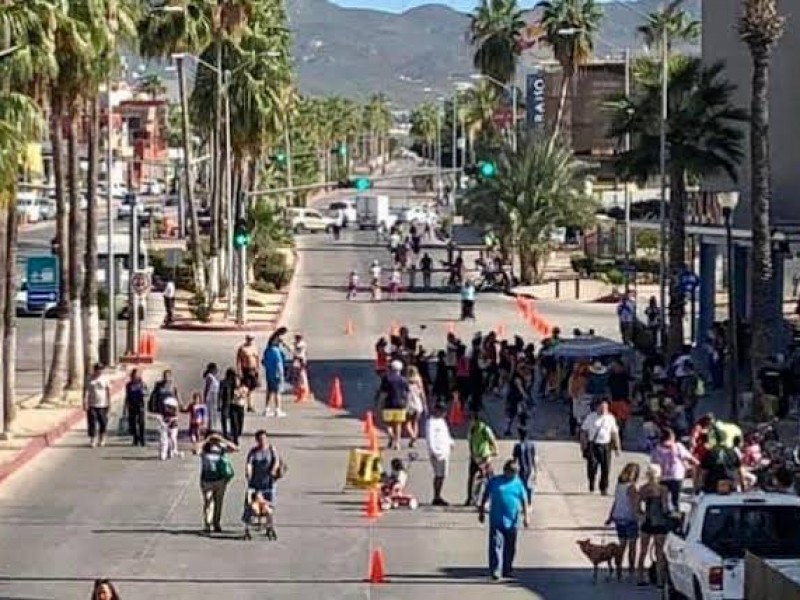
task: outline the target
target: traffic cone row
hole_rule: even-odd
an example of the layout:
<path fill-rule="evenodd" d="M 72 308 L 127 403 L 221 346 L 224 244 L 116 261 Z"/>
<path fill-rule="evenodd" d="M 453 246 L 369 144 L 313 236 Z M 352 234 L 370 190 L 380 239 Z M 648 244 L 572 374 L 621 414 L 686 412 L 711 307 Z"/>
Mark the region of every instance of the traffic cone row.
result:
<path fill-rule="evenodd" d="M 365 506 L 364 515 L 369 519 L 375 519 L 381 516 L 381 511 L 379 501 L 378 491 L 375 487 L 368 489 Z"/>
<path fill-rule="evenodd" d="M 451 426 L 459 426 L 463 424 L 465 420 L 464 413 L 460 398 L 458 393 L 454 391 L 453 397 L 448 414 L 448 420 Z"/>
<path fill-rule="evenodd" d="M 383 553 L 380 547 L 376 547 L 371 551 L 367 580 L 369 584 L 380 584 L 385 583 L 385 569 Z"/>
<path fill-rule="evenodd" d="M 517 296 L 516 303 L 517 307 L 523 318 L 536 333 L 545 338 L 552 336 L 552 327 L 547 320 L 542 317 L 538 312 L 532 299 L 527 299 Z"/>

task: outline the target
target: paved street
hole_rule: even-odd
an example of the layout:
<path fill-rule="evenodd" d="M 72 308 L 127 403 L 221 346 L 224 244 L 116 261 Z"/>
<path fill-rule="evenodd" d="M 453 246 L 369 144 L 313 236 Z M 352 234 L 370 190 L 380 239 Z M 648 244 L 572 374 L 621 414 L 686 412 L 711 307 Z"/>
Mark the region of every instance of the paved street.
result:
<path fill-rule="evenodd" d="M 372 370 L 372 347 L 377 336 L 388 333 L 392 321 L 410 326 L 429 350 L 438 349 L 459 308 L 456 294 L 406 294 L 398 303 L 345 302 L 343 286 L 350 268 L 364 272 L 373 256 L 385 260 L 386 252 L 371 245 L 373 234 L 347 232 L 338 243 L 319 235 L 299 240 L 300 268 L 284 321 L 291 330 L 306 333 L 310 347 L 312 386 L 318 398 L 325 399 L 333 375 L 342 377 L 346 411 L 338 415 L 318 403 L 289 406 L 289 417 L 280 421 L 248 416 L 245 426 L 250 433 L 265 424 L 288 461 L 289 472 L 278 488 L 278 542 L 242 541 L 239 519 L 244 491 L 242 456 L 235 457 L 237 476 L 228 492 L 223 523 L 228 533 L 214 540 L 200 536 L 199 461 L 190 455 L 166 464 L 155 460 L 156 448 L 133 449 L 120 439 L 104 450 L 89 450 L 83 430 L 74 431 L 0 488 L 0 599 L 85 599 L 94 576 L 114 579 L 125 600 L 167 598 L 362 598 L 387 599 L 419 597 L 473 599 L 492 598 L 561 600 L 591 594 L 597 599 L 656 598 L 654 590 L 639 590 L 629 582 L 592 585 L 590 572 L 574 541 L 587 536 L 600 540 L 609 499 L 586 494 L 581 460 L 574 442 L 563 441 L 566 417 L 557 406 L 541 406 L 535 425 L 543 468 L 534 502 L 532 528 L 520 535 L 516 582 L 493 584 L 486 577 L 486 533 L 473 512 L 463 508 L 435 509 L 429 507 L 431 472 L 426 460 L 412 466 L 410 488 L 424 504 L 416 513 L 400 510 L 386 514 L 370 528 L 362 515 L 363 493 L 342 493 L 348 450 L 362 443 L 358 418 L 371 405 L 376 382 Z M 183 393 L 200 386 L 202 369 L 209 360 L 228 366 L 241 335 L 165 332 L 160 335 L 160 359 L 173 365 Z M 503 324 L 509 334 L 531 335 L 508 297 L 479 296 L 476 324 L 455 324 L 462 337 Z M 459 441 L 444 496 L 458 504 L 465 496 L 466 447 Z M 389 582 L 381 587 L 364 584 L 370 547 L 383 548 Z M 347 318 L 352 319 L 355 335 L 344 336 Z M 496 402 L 489 409 L 496 418 L 501 406 Z M 503 442 L 504 454 L 510 452 L 510 442 Z"/>

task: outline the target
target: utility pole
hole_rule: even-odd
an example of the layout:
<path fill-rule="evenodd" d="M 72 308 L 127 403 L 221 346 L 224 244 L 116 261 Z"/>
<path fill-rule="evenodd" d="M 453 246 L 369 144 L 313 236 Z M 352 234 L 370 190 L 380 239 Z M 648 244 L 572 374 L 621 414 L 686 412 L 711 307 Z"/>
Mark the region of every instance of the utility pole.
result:
<path fill-rule="evenodd" d="M 111 83 L 111 77 L 110 72 L 106 78 L 107 95 L 106 118 L 106 200 L 107 204 L 106 211 L 107 254 L 106 277 L 108 300 L 108 307 L 106 323 L 107 355 L 105 359 L 107 367 L 116 367 L 117 357 L 116 289 L 115 272 L 116 255 L 114 249 L 115 225 L 115 216 L 113 212 L 113 204 L 112 182 L 113 160 L 112 141 L 113 109 Z"/>
<path fill-rule="evenodd" d="M 667 237 L 666 216 L 667 194 L 667 130 L 668 108 L 668 70 L 669 66 L 668 43 L 668 31 L 666 25 L 662 31 L 661 52 L 661 61 L 662 65 L 661 82 L 660 157 L 660 209 L 659 213 L 660 223 L 660 258 L 659 273 L 661 346 L 666 348 L 666 318 L 667 254 L 666 247 Z"/>
<path fill-rule="evenodd" d="M 452 151 L 452 167 L 455 169 L 459 169 L 457 148 L 458 126 L 458 90 L 456 89 L 453 94 L 452 99 Z M 454 189 L 458 189 L 460 180 L 458 176 L 458 172 L 456 172 L 456 180 L 454 185 Z"/>
<path fill-rule="evenodd" d="M 625 230 L 625 260 L 626 270 L 625 277 L 626 293 L 630 287 L 630 266 L 632 246 L 631 231 L 631 201 L 629 181 L 627 175 L 624 182 L 624 208 Z M 627 100 L 631 95 L 631 55 L 630 48 L 626 48 L 624 52 L 624 92 Z M 631 137 L 630 133 L 626 133 L 624 139 L 624 150 L 627 154 L 631 149 Z"/>
<path fill-rule="evenodd" d="M 247 318 L 247 300 L 246 296 L 247 260 L 247 250 L 246 245 L 240 245 L 237 251 L 237 269 L 238 273 L 237 282 L 237 302 L 236 323 L 239 325 L 245 325 Z M 246 211 L 244 199 L 244 193 L 242 190 L 237 197 L 237 221 L 240 219 L 246 219 Z"/>
<path fill-rule="evenodd" d="M 233 300 L 234 292 L 234 250 L 233 243 L 234 229 L 232 183 L 232 170 L 230 96 L 230 83 L 231 73 L 227 69 L 224 73 L 224 83 L 223 87 L 225 95 L 225 158 L 226 164 L 224 184 L 224 206 L 227 224 L 227 314 L 229 318 L 233 316 L 234 310 Z"/>
<path fill-rule="evenodd" d="M 131 208 L 129 242 L 128 298 L 128 316 L 127 335 L 126 354 L 133 355 L 137 353 L 138 349 L 139 309 L 139 298 L 132 285 L 135 275 L 139 268 L 139 201 L 135 194 L 131 194 Z"/>

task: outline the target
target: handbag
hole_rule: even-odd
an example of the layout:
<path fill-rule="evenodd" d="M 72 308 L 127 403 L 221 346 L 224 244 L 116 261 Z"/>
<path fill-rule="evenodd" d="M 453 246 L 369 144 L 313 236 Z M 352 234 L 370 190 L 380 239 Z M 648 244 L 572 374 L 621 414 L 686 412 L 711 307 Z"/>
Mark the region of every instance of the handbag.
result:
<path fill-rule="evenodd" d="M 273 474 L 273 478 L 276 480 L 282 479 L 288 471 L 288 466 L 286 462 L 283 458 L 279 456 L 274 446 L 271 446 L 271 451 L 273 455 L 273 463 L 277 461 L 277 465 L 271 470 Z"/>
<path fill-rule="evenodd" d="M 223 453 L 220 457 L 216 464 L 216 474 L 219 480 L 230 481 L 234 476 L 234 471 L 233 466 L 227 454 Z"/>

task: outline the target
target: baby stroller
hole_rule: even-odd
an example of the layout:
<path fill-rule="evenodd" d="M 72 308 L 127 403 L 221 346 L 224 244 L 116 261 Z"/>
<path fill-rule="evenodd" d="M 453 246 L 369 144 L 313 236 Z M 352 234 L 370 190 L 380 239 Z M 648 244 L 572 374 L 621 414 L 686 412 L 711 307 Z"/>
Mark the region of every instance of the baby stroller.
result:
<path fill-rule="evenodd" d="M 408 473 L 401 459 L 396 458 L 391 461 L 391 470 L 388 474 L 384 474 L 381 479 L 381 483 L 379 491 L 379 501 L 381 510 L 386 511 L 398 508 L 407 508 L 414 511 L 419 505 L 417 498 L 410 494 L 406 493 L 405 488 L 408 478 Z M 413 454 L 409 457 L 411 462 L 416 458 Z"/>
<path fill-rule="evenodd" d="M 247 488 L 245 493 L 244 508 L 242 519 L 245 526 L 245 530 L 243 536 L 245 540 L 252 540 L 251 527 L 254 527 L 258 531 L 263 528 L 265 536 L 268 540 L 274 541 L 278 539 L 274 526 L 273 516 L 274 512 L 271 496 L 268 499 L 262 491 Z"/>

